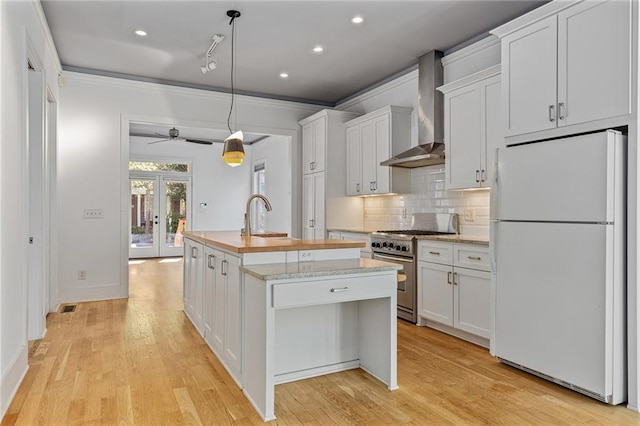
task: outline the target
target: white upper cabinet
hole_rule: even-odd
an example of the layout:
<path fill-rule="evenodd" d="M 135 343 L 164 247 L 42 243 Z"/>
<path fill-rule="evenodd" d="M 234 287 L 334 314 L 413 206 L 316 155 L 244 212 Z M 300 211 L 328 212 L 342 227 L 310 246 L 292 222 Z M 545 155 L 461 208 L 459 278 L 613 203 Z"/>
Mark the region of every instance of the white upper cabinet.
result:
<path fill-rule="evenodd" d="M 500 66 L 498 65 L 438 88 L 444 95 L 445 110 L 444 115 L 445 122 L 444 135 L 447 154 L 445 158 L 446 189 L 458 189 L 490 187 L 492 179 L 492 166 L 495 149 L 503 145 L 500 127 Z"/>
<path fill-rule="evenodd" d="M 396 167 L 381 166 L 380 162 L 387 160 L 392 156 L 410 148 L 410 134 L 411 124 L 410 120 L 412 108 L 389 106 L 350 121 L 346 123 L 347 153 L 347 195 L 365 195 L 410 192 L 410 170 Z"/>
<path fill-rule="evenodd" d="M 325 171 L 325 165 L 327 137 L 327 116 L 322 116 L 308 123 L 303 125 L 303 174 Z"/>
<path fill-rule="evenodd" d="M 505 138 L 531 133 L 574 126 L 572 132 L 590 130 L 576 125 L 623 116 L 631 113 L 631 1 L 627 0 L 610 0 L 571 3 L 563 2 L 552 2 L 492 31 L 501 38 L 502 50 L 503 130 Z"/>

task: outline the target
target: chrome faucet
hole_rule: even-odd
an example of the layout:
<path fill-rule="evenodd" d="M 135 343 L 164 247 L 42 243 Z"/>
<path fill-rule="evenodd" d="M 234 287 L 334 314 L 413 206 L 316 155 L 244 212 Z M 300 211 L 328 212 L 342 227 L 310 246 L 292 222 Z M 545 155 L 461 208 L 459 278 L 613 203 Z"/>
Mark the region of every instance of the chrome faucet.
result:
<path fill-rule="evenodd" d="M 267 211 L 271 211 L 272 209 L 271 205 L 267 198 L 260 194 L 252 194 L 248 199 L 246 205 L 246 210 L 244 216 L 244 227 L 241 231 L 241 236 L 251 236 L 251 217 L 250 213 L 251 207 L 251 201 L 255 198 L 261 199 L 264 203 Z"/>

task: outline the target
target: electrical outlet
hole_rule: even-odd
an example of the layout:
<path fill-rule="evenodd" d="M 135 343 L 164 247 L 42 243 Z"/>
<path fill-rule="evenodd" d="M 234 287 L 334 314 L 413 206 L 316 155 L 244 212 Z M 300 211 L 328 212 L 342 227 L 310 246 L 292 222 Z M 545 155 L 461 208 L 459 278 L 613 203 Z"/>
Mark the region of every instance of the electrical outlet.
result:
<path fill-rule="evenodd" d="M 86 219 L 103 219 L 104 217 L 103 209 L 84 209 L 83 212 L 83 218 Z"/>
<path fill-rule="evenodd" d="M 465 221 L 472 222 L 475 220 L 475 209 L 473 208 L 466 208 L 464 212 L 464 217 Z"/>
<path fill-rule="evenodd" d="M 299 254 L 299 261 L 313 261 L 314 259 L 313 251 L 300 251 Z"/>
<path fill-rule="evenodd" d="M 87 279 L 87 275 L 86 270 L 79 270 L 78 273 L 78 280 L 85 280 Z"/>

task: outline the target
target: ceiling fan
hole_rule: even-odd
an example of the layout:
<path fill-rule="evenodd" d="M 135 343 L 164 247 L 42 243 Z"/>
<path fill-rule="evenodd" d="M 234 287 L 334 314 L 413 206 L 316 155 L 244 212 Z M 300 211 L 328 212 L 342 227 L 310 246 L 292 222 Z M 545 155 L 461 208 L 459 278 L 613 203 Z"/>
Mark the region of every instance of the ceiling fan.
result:
<path fill-rule="evenodd" d="M 208 140 L 194 139 L 182 137 L 179 136 L 179 130 L 174 127 L 169 130 L 168 135 L 164 135 L 160 133 L 155 133 L 155 135 L 166 138 L 164 139 L 158 140 L 147 143 L 152 144 L 169 141 L 173 141 L 188 142 L 206 145 L 212 145 L 214 141 Z M 144 136 L 149 136 L 147 135 L 141 135 Z"/>

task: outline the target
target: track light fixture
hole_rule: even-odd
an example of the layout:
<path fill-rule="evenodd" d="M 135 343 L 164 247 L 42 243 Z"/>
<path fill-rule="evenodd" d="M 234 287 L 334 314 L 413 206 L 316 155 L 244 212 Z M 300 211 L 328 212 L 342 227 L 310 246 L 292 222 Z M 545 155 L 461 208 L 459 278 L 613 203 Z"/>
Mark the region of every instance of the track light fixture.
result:
<path fill-rule="evenodd" d="M 224 35 L 220 34 L 214 34 L 212 37 L 212 43 L 205 55 L 205 62 L 204 66 L 201 66 L 201 70 L 204 75 L 209 71 L 213 71 L 217 67 L 216 61 L 212 59 L 213 52 L 216 48 L 224 39 Z"/>

